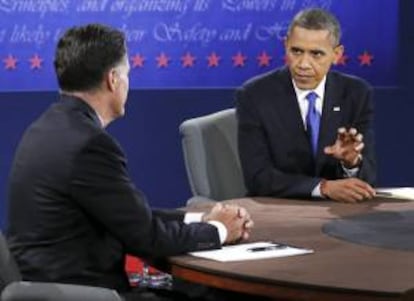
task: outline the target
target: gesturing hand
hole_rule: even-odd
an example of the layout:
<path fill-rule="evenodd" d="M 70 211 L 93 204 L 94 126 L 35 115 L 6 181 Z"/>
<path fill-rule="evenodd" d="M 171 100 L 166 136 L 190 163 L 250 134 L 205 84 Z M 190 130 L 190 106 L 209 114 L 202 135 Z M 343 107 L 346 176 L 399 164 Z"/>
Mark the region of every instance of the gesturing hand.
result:
<path fill-rule="evenodd" d="M 325 147 L 324 150 L 325 154 L 330 155 L 337 159 L 341 161 L 343 165 L 347 168 L 352 168 L 357 166 L 360 162 L 362 158 L 361 152 L 364 147 L 363 139 L 363 135 L 354 128 L 350 128 L 349 130 L 343 127 L 338 129 L 337 139 L 333 145 Z"/>

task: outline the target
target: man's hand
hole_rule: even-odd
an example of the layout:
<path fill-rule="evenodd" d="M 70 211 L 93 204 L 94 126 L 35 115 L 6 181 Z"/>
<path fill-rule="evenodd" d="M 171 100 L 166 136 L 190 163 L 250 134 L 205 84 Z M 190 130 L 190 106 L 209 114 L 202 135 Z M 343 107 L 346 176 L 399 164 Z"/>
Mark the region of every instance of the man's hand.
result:
<path fill-rule="evenodd" d="M 341 202 L 351 203 L 355 203 L 370 199 L 375 196 L 375 190 L 367 183 L 359 179 L 355 178 L 346 178 L 348 179 L 333 180 L 329 180 L 321 184 L 321 191 L 322 195 L 330 199 Z"/>
<path fill-rule="evenodd" d="M 207 222 L 210 221 L 218 221 L 222 223 L 226 227 L 227 231 L 227 237 L 224 243 L 234 243 L 240 240 L 245 240 L 249 238 L 250 232 L 254 225 L 250 215 L 245 208 L 236 205 L 228 204 L 217 203 L 211 210 L 211 211 L 203 216 L 203 221 Z"/>
<path fill-rule="evenodd" d="M 337 159 L 341 161 L 345 168 L 353 168 L 359 165 L 362 158 L 361 152 L 364 147 L 363 139 L 363 135 L 354 128 L 347 129 L 342 127 L 338 129 L 337 139 L 333 145 L 325 147 L 324 151 L 326 155 L 330 155 Z"/>

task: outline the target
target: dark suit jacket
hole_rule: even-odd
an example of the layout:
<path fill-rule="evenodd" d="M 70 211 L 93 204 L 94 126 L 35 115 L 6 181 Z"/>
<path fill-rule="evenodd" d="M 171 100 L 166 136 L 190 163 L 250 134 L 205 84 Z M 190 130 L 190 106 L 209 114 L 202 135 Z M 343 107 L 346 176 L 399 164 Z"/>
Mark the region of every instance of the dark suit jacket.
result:
<path fill-rule="evenodd" d="M 363 158 L 358 177 L 372 184 L 375 180 L 376 168 L 374 149 L 373 124 L 373 113 L 372 90 L 369 85 L 360 79 L 336 72 L 329 72 L 327 76 L 318 144 L 319 151 L 315 159 L 312 154 L 311 147 L 301 116 L 300 111 L 289 70 L 284 68 L 254 78 L 245 83 L 236 93 L 238 125 L 238 136 L 239 152 L 246 186 L 250 195 L 302 198 L 309 198 L 312 191 L 322 178 L 329 179 L 338 179 L 343 178 L 343 170 L 338 160 L 324 154 L 323 148 L 335 142 L 338 127 L 354 127 L 364 135 L 365 147 L 363 151 Z"/>
<path fill-rule="evenodd" d="M 217 231 L 214 226 L 205 223 L 183 224 L 183 212 L 171 212 L 151 211 L 143 194 L 135 188 L 128 175 L 125 156 L 117 142 L 102 128 L 95 112 L 83 100 L 63 95 L 61 100 L 53 105 L 36 121 L 26 131 L 18 147 L 10 175 L 9 192 L 9 216 L 8 239 L 11 250 L 16 259 L 25 280 L 51 281 L 84 284 L 114 288 L 124 292 L 129 286 L 124 270 L 124 255 L 128 253 L 143 257 L 155 258 L 179 254 L 190 251 L 221 247 Z"/>

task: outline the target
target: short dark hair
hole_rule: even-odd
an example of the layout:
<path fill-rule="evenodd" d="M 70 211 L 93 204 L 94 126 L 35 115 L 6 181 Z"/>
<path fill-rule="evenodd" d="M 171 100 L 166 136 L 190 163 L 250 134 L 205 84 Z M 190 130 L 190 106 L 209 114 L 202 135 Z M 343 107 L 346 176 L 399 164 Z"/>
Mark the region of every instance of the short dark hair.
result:
<path fill-rule="evenodd" d="M 288 35 L 290 35 L 294 27 L 298 26 L 306 29 L 315 30 L 329 30 L 334 46 L 340 45 L 339 44 L 341 36 L 341 30 L 339 22 L 335 16 L 329 12 L 325 10 L 317 8 L 312 8 L 303 10 L 296 14 L 291 23 L 288 30 Z"/>
<path fill-rule="evenodd" d="M 88 91 L 99 87 L 103 79 L 105 72 L 114 67 L 121 62 L 126 53 L 125 36 L 121 31 L 101 24 L 88 24 L 88 25 L 77 27 L 73 27 L 66 31 L 63 36 L 59 39 L 55 54 L 54 64 L 59 86 L 61 90 L 70 92 L 77 91 Z"/>

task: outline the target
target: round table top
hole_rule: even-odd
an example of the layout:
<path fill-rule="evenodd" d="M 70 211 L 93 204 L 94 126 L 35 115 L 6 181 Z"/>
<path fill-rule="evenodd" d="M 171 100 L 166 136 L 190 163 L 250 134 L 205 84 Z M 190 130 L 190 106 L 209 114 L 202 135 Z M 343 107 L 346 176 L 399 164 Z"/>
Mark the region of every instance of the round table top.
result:
<path fill-rule="evenodd" d="M 363 296 L 393 297 L 400 296 L 410 289 L 414 288 L 414 252 L 366 245 L 351 242 L 328 235 L 322 232 L 323 225 L 335 220 L 360 214 L 379 212 L 406 212 L 414 209 L 414 201 L 410 201 L 387 199 L 376 199 L 371 201 L 355 204 L 347 204 L 321 200 L 293 200 L 269 198 L 244 198 L 231 200 L 225 202 L 239 204 L 248 209 L 255 223 L 250 241 L 276 241 L 311 249 L 316 252 L 309 255 L 235 262 L 219 262 L 188 256 L 182 256 L 172 257 L 170 261 L 174 266 L 218 276 L 222 278 L 243 280 L 247 283 L 258 283 L 276 287 L 301 288 L 359 294 Z M 215 203 L 207 202 L 194 203 L 186 210 L 191 211 L 205 211 Z M 414 229 L 406 229 L 412 233 L 414 239 Z"/>

